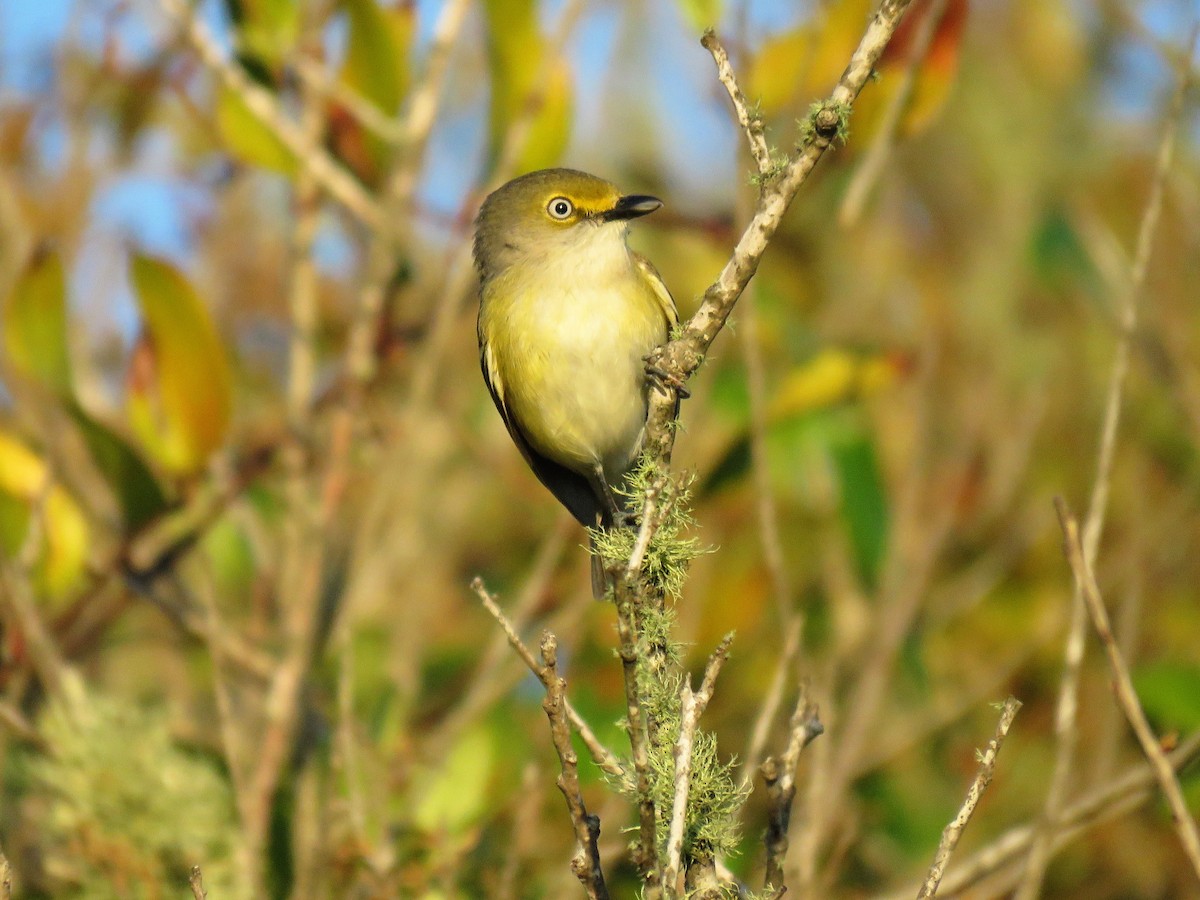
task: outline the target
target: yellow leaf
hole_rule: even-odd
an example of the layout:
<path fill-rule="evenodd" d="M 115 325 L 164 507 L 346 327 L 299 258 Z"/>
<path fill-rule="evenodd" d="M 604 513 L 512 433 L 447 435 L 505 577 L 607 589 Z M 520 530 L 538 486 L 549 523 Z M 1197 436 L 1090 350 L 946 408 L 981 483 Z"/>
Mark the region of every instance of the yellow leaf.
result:
<path fill-rule="evenodd" d="M 864 355 L 842 348 L 830 348 L 822 351 L 785 377 L 770 405 L 768 416 L 774 422 L 875 393 L 893 384 L 904 370 L 906 362 L 896 355 Z"/>
<path fill-rule="evenodd" d="M 0 493 L 17 502 L 19 517 L 0 517 L 0 548 L 12 556 L 23 548 L 33 504 L 44 499 L 41 546 L 34 575 L 36 585 L 42 593 L 53 598 L 61 597 L 76 586 L 84 573 L 90 542 L 88 523 L 81 509 L 72 496 L 57 483 L 45 489 L 49 471 L 45 461 L 11 434 L 0 430 Z"/>
<path fill-rule="evenodd" d="M 232 378 L 224 346 L 204 303 L 184 277 L 169 264 L 140 254 L 132 259 L 131 274 L 144 325 L 143 339 L 136 350 L 130 375 L 129 412 L 134 430 L 163 466 L 180 475 L 198 470 L 225 439 L 232 410 Z"/>
<path fill-rule="evenodd" d="M 19 278 L 3 310 L 2 324 L 6 359 L 13 372 L 45 387 L 61 398 L 71 394 L 71 376 L 67 339 L 65 274 L 61 258 L 56 252 L 38 253 Z"/>
<path fill-rule="evenodd" d="M 296 157 L 279 138 L 274 131 L 269 128 L 249 109 L 241 95 L 221 87 L 217 98 L 216 115 L 218 130 L 228 151 L 242 162 L 290 176 L 295 173 L 297 166 Z"/>

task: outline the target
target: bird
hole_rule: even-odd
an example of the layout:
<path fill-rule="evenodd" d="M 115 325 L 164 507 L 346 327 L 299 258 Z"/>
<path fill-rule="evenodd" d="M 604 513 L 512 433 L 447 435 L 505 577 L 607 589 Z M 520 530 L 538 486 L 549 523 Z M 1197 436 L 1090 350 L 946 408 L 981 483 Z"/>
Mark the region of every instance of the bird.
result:
<path fill-rule="evenodd" d="M 481 285 L 477 333 L 483 379 L 512 439 L 536 477 L 583 526 L 609 529 L 631 523 L 619 492 L 643 445 L 651 377 L 645 358 L 666 341 L 679 319 L 673 297 L 651 261 L 627 246 L 630 221 L 658 210 L 663 201 L 646 194 L 623 194 L 612 182 L 581 171 L 556 167 L 532 172 L 507 182 L 483 200 L 476 222 L 472 255 Z M 607 588 L 602 561 L 592 549 L 592 594 L 603 599 Z"/>

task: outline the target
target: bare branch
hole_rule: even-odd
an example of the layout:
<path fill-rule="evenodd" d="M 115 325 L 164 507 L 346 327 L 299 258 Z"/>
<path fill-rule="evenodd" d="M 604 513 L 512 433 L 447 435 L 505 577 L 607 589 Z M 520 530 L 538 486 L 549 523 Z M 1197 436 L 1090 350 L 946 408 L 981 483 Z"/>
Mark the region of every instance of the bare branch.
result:
<path fill-rule="evenodd" d="M 911 0 L 884 0 L 869 24 L 837 86 L 814 117 L 812 133 L 805 135 L 796 153 L 778 179 L 765 188 L 760 197 L 754 215 L 740 237 L 731 256 L 715 282 L 707 289 L 700 307 L 684 326 L 680 337 L 659 348 L 652 358 L 655 365 L 683 382 L 697 370 L 759 264 L 788 207 L 828 147 L 838 138 L 840 117 L 859 94 L 907 8 Z M 651 393 L 646 442 L 647 452 L 664 466 L 669 463 L 674 440 L 673 422 L 676 391 L 655 391 Z"/>
<path fill-rule="evenodd" d="M 1166 178 L 1173 156 L 1176 136 L 1191 75 L 1190 59 L 1197 32 L 1194 26 L 1189 41 L 1188 65 L 1181 67 L 1172 104 L 1159 148 L 1153 183 L 1141 220 L 1129 287 L 1119 304 L 1121 332 L 1111 368 L 1095 476 L 1083 529 L 1082 547 L 1088 566 L 1094 565 L 1107 507 L 1110 479 L 1124 387 L 1129 365 L 1131 345 L 1137 321 L 1137 302 L 1145 281 L 1149 258 L 1160 217 Z M 1079 585 L 1073 592 L 1070 622 L 1064 649 L 1064 666 L 1055 713 L 1055 728 L 1058 750 L 1044 808 L 1041 829 L 1030 854 L 1024 878 L 1016 894 L 1016 900 L 1036 900 L 1049 862 L 1051 837 L 1058 813 L 1065 800 L 1070 775 L 1075 769 L 1079 681 L 1085 649 L 1086 612 Z"/>
<path fill-rule="evenodd" d="M 207 896 L 207 892 L 204 887 L 201 866 L 193 866 L 190 871 L 189 878 L 189 884 L 194 900 L 206 900 Z"/>
<path fill-rule="evenodd" d="M 578 850 L 570 865 L 591 900 L 607 900 L 608 894 L 599 857 L 598 844 L 600 829 L 599 817 L 588 813 L 582 796 L 578 775 L 578 760 L 571 743 L 570 728 L 565 711 L 565 682 L 558 672 L 557 651 L 557 639 L 549 632 L 544 632 L 540 646 L 546 693 L 542 706 L 549 720 L 552 739 L 560 760 L 561 770 L 557 783 L 565 798 L 575 830 Z"/>
<path fill-rule="evenodd" d="M 932 864 L 925 880 L 917 896 L 919 900 L 935 896 L 950 857 L 954 850 L 982 795 L 992 780 L 999 750 L 1021 705 L 1015 698 L 1010 697 L 1004 702 L 995 734 L 980 758 L 977 774 L 957 815 L 944 830 Z"/>
<path fill-rule="evenodd" d="M 728 93 L 733 104 L 736 117 L 749 143 L 749 148 L 761 176 L 769 175 L 773 167 L 770 153 L 765 137 L 761 114 L 750 110 L 746 98 L 738 84 L 726 51 L 711 28 L 702 35 L 701 43 L 712 55 L 717 68 L 718 77 Z"/>
<path fill-rule="evenodd" d="M 709 658 L 699 692 L 693 692 L 690 680 L 686 680 L 681 692 L 681 720 L 680 733 L 674 749 L 675 768 L 674 773 L 674 797 L 667 844 L 667 861 L 662 874 L 662 890 L 669 898 L 676 895 L 682 867 L 682 851 L 691 773 L 691 766 L 694 742 L 699 720 L 711 699 L 720 670 L 727 658 L 733 636 L 732 632 L 725 636 Z"/>
<path fill-rule="evenodd" d="M 1143 762 L 1129 768 L 1119 776 L 1104 783 L 1064 809 L 1053 837 L 1053 849 L 1057 850 L 1084 834 L 1088 828 L 1110 820 L 1145 802 L 1150 795 L 1156 778 L 1148 763 Z M 1010 829 L 952 869 L 941 884 L 942 895 L 957 895 L 983 879 L 1010 865 L 1028 851 L 1036 838 L 1037 830 L 1034 824 L 1025 824 Z M 1183 740 L 1179 747 L 1168 755 L 1168 762 L 1176 772 L 1200 758 L 1200 732 Z M 918 888 L 914 885 L 881 896 L 879 900 L 908 900 Z"/>
<path fill-rule="evenodd" d="M 1200 837 L 1195 820 L 1190 815 L 1177 778 L 1149 724 L 1136 693 L 1128 668 L 1113 635 L 1111 625 L 1097 585 L 1091 563 L 1087 559 L 1080 539 L 1078 522 L 1061 498 L 1056 498 L 1055 504 L 1064 535 L 1067 556 L 1078 588 L 1082 593 L 1094 628 L 1102 643 L 1107 657 L 1117 700 L 1152 767 L 1171 808 L 1176 831 L 1198 879 L 1200 881 Z"/>
<path fill-rule="evenodd" d="M 480 578 L 476 577 L 471 584 L 472 591 L 478 596 L 485 608 L 501 626 L 510 644 L 534 675 L 549 689 L 553 674 L 548 672 L 544 664 L 540 663 L 524 643 Z M 628 777 L 625 768 L 615 756 L 599 741 L 594 732 L 564 696 L 563 704 L 566 715 L 580 736 L 597 766 L 611 776 L 622 781 Z"/>
<path fill-rule="evenodd" d="M 382 209 L 353 176 L 323 148 L 309 140 L 302 127 L 284 113 L 275 97 L 264 88 L 253 82 L 236 63 L 226 58 L 213 34 L 197 13 L 182 0 L 158 0 L 163 11 L 182 28 L 189 43 L 205 66 L 215 74 L 223 87 L 238 95 L 250 112 L 264 125 L 271 130 L 295 157 L 332 196 L 360 220 L 374 228 L 383 229 L 389 227 Z"/>
<path fill-rule="evenodd" d="M 788 743 L 781 758 L 768 757 L 759 768 L 768 791 L 769 801 L 768 823 L 764 840 L 766 859 L 764 886 L 779 892 L 786 890 L 783 866 L 789 844 L 790 819 L 795 793 L 795 776 L 800 754 L 807 745 L 824 731 L 817 704 L 809 699 L 806 685 L 802 685 L 791 720 Z"/>

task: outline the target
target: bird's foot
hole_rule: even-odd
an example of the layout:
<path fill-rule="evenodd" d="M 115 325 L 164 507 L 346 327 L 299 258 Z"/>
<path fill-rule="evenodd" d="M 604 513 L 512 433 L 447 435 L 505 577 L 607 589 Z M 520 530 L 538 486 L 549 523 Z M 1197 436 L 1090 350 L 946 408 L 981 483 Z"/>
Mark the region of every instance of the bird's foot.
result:
<path fill-rule="evenodd" d="M 669 372 L 657 364 L 655 354 L 643 358 L 646 364 L 645 370 L 647 377 L 664 390 L 673 390 L 680 399 L 688 399 L 691 395 L 685 386 L 684 381 L 676 375 Z"/>

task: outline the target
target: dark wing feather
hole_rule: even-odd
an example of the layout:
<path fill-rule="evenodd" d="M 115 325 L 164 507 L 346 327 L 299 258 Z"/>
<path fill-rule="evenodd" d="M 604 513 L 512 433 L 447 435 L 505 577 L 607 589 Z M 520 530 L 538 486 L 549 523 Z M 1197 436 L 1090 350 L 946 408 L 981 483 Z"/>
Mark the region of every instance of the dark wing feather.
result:
<path fill-rule="evenodd" d="M 512 439 L 536 477 L 582 525 L 589 527 L 598 525 L 603 508 L 589 480 L 576 472 L 541 455 L 530 446 L 517 419 L 507 407 L 503 397 L 503 387 L 496 373 L 491 371 L 486 343 L 480 341 L 480 363 L 485 382 L 495 405 L 503 420 Z"/>

